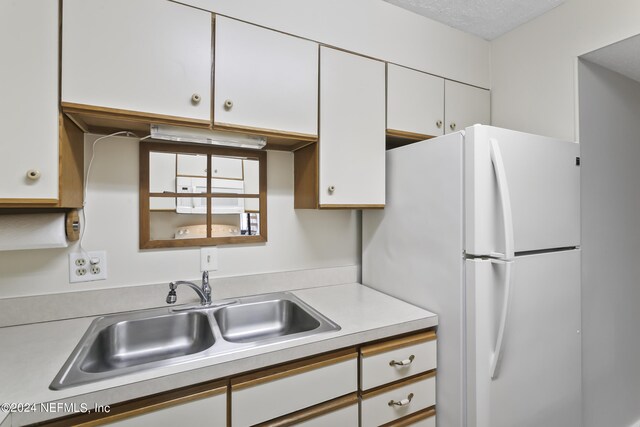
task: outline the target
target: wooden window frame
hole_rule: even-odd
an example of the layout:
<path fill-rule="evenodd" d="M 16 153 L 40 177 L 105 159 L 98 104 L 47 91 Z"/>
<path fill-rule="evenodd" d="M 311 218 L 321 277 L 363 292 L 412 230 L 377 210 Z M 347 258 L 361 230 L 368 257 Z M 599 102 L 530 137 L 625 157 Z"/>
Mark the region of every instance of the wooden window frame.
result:
<path fill-rule="evenodd" d="M 213 246 L 218 245 L 260 243 L 267 242 L 267 153 L 263 150 L 258 150 L 223 147 L 212 145 L 181 143 L 171 143 L 152 140 L 140 141 L 139 155 L 139 248 L 144 249 Z M 176 193 L 150 193 L 150 152 L 197 154 L 207 155 L 207 192 L 198 195 L 199 198 L 207 198 L 207 238 L 152 240 L 150 233 L 150 197 L 176 197 Z M 250 236 L 211 237 L 212 213 L 212 199 L 220 197 L 229 197 L 229 194 L 213 193 L 211 187 L 212 172 L 211 163 L 211 156 L 249 157 L 259 159 L 259 194 L 243 194 L 238 198 L 259 198 L 260 235 Z"/>

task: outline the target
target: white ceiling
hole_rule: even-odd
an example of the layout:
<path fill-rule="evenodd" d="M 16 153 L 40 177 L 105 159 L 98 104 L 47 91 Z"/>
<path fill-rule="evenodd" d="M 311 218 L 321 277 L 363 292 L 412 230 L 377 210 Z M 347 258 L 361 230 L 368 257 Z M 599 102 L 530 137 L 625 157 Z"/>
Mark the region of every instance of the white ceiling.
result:
<path fill-rule="evenodd" d="M 478 36 L 487 40 L 492 40 L 505 33 L 525 23 L 562 4 L 566 0 L 383 0 L 390 3 L 440 22 L 452 27 Z"/>
<path fill-rule="evenodd" d="M 635 36 L 621 41 L 581 56 L 582 58 L 616 72 L 634 80 L 640 82 L 640 36 Z"/>

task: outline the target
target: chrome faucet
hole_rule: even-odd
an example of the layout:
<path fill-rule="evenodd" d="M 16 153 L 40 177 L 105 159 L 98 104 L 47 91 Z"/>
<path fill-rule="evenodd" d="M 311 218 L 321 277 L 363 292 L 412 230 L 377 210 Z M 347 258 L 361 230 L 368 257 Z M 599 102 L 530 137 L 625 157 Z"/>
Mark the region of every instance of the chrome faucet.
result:
<path fill-rule="evenodd" d="M 200 298 L 201 305 L 206 306 L 211 304 L 212 300 L 211 294 L 212 292 L 209 282 L 208 272 L 204 270 L 202 277 L 202 287 L 198 287 L 197 285 L 192 282 L 186 281 L 177 281 L 169 283 L 170 290 L 165 301 L 169 304 L 173 304 L 176 302 L 177 298 L 176 290 L 179 285 L 185 285 L 190 287 L 197 293 Z"/>

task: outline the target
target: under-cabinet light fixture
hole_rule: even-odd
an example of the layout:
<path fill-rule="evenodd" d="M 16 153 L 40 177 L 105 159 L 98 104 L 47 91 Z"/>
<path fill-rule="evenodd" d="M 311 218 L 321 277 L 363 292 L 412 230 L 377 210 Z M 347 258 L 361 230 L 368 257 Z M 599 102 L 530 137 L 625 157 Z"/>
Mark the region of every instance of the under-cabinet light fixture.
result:
<path fill-rule="evenodd" d="M 187 142 L 205 144 L 210 144 L 234 147 L 256 149 L 262 149 L 266 144 L 266 137 L 247 135 L 230 132 L 226 132 L 203 129 L 197 129 L 165 125 L 153 124 L 150 127 L 151 138 L 155 139 L 178 142 Z"/>

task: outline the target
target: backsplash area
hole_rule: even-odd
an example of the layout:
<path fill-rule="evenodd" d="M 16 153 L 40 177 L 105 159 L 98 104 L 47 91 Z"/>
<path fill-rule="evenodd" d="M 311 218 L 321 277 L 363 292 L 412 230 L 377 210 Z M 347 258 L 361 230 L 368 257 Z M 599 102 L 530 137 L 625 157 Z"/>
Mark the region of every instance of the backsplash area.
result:
<path fill-rule="evenodd" d="M 102 250 L 107 251 L 108 265 L 108 279 L 101 281 L 69 284 L 68 254 L 79 249 L 77 244 L 61 249 L 0 252 L 0 299 L 28 296 L 163 283 L 173 280 L 196 280 L 200 278 L 200 249 L 152 250 L 138 250 L 138 141 L 133 138 L 114 137 L 103 140 L 97 144 L 89 184 L 86 210 L 87 224 L 83 246 L 87 251 Z M 268 243 L 219 247 L 219 270 L 211 272 L 211 278 L 329 267 L 358 265 L 360 249 L 360 213 L 353 211 L 294 210 L 293 205 L 293 153 L 270 151 L 268 155 Z M 96 135 L 85 135 L 87 164 Z"/>
<path fill-rule="evenodd" d="M 159 307 L 166 307 L 165 297 L 169 288 L 166 282 L 159 284 L 87 291 L 0 299 L 0 327 L 100 315 Z M 219 300 L 274 292 L 289 291 L 319 287 L 355 283 L 359 277 L 359 266 L 352 266 L 326 268 L 240 276 L 212 279 L 210 283 L 213 291 L 213 300 Z M 189 290 L 179 289 L 177 304 L 195 304 L 199 302 L 197 295 Z"/>

